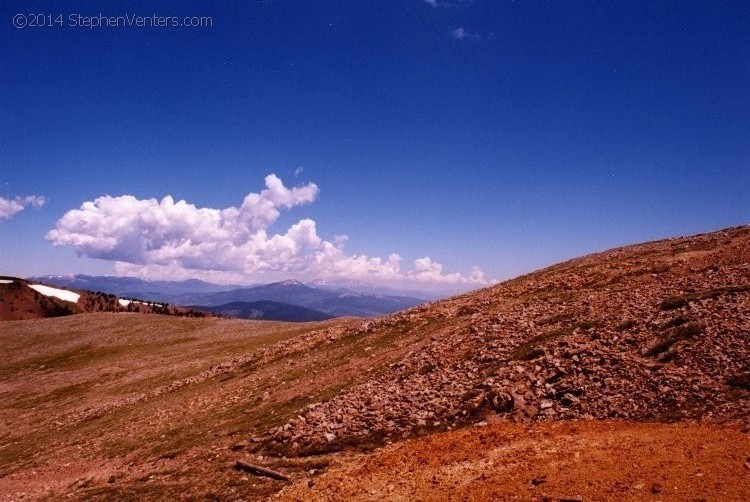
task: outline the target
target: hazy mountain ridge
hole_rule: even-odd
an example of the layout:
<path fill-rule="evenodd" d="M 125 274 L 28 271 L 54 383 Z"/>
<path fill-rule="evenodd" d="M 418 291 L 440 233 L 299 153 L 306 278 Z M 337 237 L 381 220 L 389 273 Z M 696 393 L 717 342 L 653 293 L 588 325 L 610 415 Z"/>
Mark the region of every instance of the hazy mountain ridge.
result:
<path fill-rule="evenodd" d="M 257 286 L 218 285 L 194 279 L 183 281 L 150 281 L 129 277 L 75 275 L 71 276 L 43 276 L 35 279 L 63 287 L 101 291 L 125 297 L 135 297 L 181 305 L 208 307 L 212 310 L 228 303 L 247 302 L 273 302 L 317 311 L 328 317 L 355 316 L 371 317 L 390 313 L 417 305 L 426 301 L 418 297 L 369 293 L 363 290 L 370 288 L 381 291 L 392 290 L 362 283 L 356 283 L 362 290 L 341 289 L 342 282 L 328 284 L 332 289 L 314 287 L 297 280 L 288 280 Z M 291 319 L 279 319 L 275 316 L 284 309 L 274 308 L 274 317 L 278 320 L 291 320 L 298 316 L 290 311 Z M 309 312 L 308 317 L 315 318 L 316 314 Z M 246 306 L 247 311 L 253 310 L 252 306 Z"/>
<path fill-rule="evenodd" d="M 108 276 L 94 276 L 83 274 L 75 274 L 73 275 L 50 275 L 27 278 L 31 281 L 38 281 L 69 288 L 103 292 L 120 296 L 135 296 L 152 300 L 179 304 L 181 299 L 196 295 L 216 293 L 244 287 L 239 285 L 219 285 L 196 279 L 190 279 L 182 281 L 153 281 L 132 277 Z"/>
<path fill-rule="evenodd" d="M 370 317 L 390 313 L 421 304 L 423 300 L 415 298 L 382 296 L 363 293 L 340 292 L 313 288 L 298 281 L 289 280 L 251 288 L 244 288 L 205 296 L 199 304 L 208 307 L 214 307 L 228 303 L 269 301 L 298 306 L 321 312 L 331 317 L 352 316 Z"/>
<path fill-rule="evenodd" d="M 456 294 L 460 291 L 456 289 L 445 289 L 437 291 L 422 290 L 384 286 L 361 281 L 341 279 L 329 280 L 315 279 L 304 283 L 311 287 L 343 293 L 362 293 L 380 296 L 403 297 L 421 298 L 426 301 L 432 301 L 451 296 Z"/>
<path fill-rule="evenodd" d="M 300 322 L 321 321 L 330 319 L 336 317 L 319 311 L 295 305 L 273 301 L 261 300 L 262 301 L 244 302 L 232 302 L 217 306 L 205 307 L 200 307 L 200 309 L 224 316 L 230 316 L 244 319 L 267 320 L 293 322 Z"/>

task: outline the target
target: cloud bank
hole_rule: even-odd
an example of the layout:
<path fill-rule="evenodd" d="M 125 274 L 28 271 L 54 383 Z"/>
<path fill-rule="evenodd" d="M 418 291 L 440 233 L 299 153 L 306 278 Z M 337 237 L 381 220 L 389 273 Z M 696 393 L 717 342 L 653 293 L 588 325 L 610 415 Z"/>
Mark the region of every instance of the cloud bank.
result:
<path fill-rule="evenodd" d="M 175 202 L 171 195 L 160 199 L 141 200 L 129 195 L 114 197 L 106 195 L 82 204 L 79 209 L 70 210 L 57 221 L 56 228 L 47 233 L 46 238 L 57 246 L 73 246 L 80 255 L 116 262 L 116 271 L 121 274 L 164 279 L 178 279 L 197 277 L 218 281 L 245 281 L 265 275 L 284 275 L 307 279 L 355 278 L 377 282 L 410 282 L 462 285 L 477 285 L 486 284 L 482 271 L 475 267 L 469 275 L 444 272 L 443 265 L 427 257 L 416 259 L 408 269 L 402 268 L 402 257 L 394 253 L 386 258 L 347 254 L 345 250 L 346 236 L 336 237 L 333 242 L 322 239 L 317 233 L 316 222 L 307 218 L 299 220 L 282 233 L 272 233 L 268 230 L 278 219 L 282 211 L 313 202 L 318 197 L 318 187 L 312 183 L 288 189 L 274 173 L 265 177 L 265 188 L 259 193 L 248 193 L 240 206 L 221 209 L 199 208 L 182 200 Z"/>
<path fill-rule="evenodd" d="M 0 219 L 8 219 L 17 213 L 29 206 L 40 208 L 46 203 L 46 198 L 42 196 L 31 195 L 23 197 L 18 196 L 12 199 L 7 199 L 0 196 Z"/>

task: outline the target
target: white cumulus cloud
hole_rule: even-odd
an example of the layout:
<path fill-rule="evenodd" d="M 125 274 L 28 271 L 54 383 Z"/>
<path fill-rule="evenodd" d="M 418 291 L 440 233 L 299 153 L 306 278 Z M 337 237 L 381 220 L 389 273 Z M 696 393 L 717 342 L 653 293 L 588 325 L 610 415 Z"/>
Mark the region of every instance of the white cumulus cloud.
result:
<path fill-rule="evenodd" d="M 395 253 L 385 258 L 347 254 L 345 250 L 346 236 L 336 236 L 331 243 L 318 236 L 316 221 L 305 218 L 293 224 L 283 233 L 271 233 L 270 228 L 278 219 L 282 210 L 313 202 L 318 197 L 318 187 L 312 183 L 288 189 L 274 173 L 265 178 L 266 188 L 259 193 L 248 193 L 240 206 L 221 209 L 199 208 L 182 200 L 175 202 L 172 197 L 141 200 L 129 195 L 114 197 L 107 195 L 83 203 L 79 209 L 70 210 L 57 221 L 56 228 L 47 233 L 47 239 L 57 246 L 73 246 L 81 256 L 115 261 L 117 273 L 157 279 L 182 279 L 193 277 L 225 282 L 255 280 L 264 275 L 283 274 L 303 278 L 352 278 L 393 282 L 404 280 L 423 283 L 486 284 L 483 274 L 476 268 L 469 276 L 443 272 L 443 265 L 427 257 L 416 260 L 409 270 L 402 270 L 402 258 Z"/>
<path fill-rule="evenodd" d="M 479 34 L 469 32 L 463 27 L 458 27 L 451 32 L 451 37 L 457 40 L 475 40 L 479 38 Z"/>
<path fill-rule="evenodd" d="M 46 197 L 34 195 L 31 195 L 23 197 L 18 196 L 12 199 L 8 199 L 0 196 L 0 219 L 7 219 L 29 206 L 40 208 L 46 203 Z"/>

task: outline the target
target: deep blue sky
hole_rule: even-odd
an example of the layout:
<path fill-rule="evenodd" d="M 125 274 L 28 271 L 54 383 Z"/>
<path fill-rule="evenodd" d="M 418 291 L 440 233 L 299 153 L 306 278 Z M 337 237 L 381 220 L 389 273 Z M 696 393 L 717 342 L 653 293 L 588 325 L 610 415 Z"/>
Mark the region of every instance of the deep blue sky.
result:
<path fill-rule="evenodd" d="M 321 188 L 317 202 L 286 212 L 273 229 L 281 232 L 304 216 L 316 220 L 321 237 L 348 234 L 347 252 L 385 257 L 393 251 L 410 260 L 426 255 L 463 274 L 476 264 L 491 278 L 505 278 L 584 253 L 639 241 L 711 230 L 750 222 L 750 8 L 748 1 L 444 1 L 433 7 L 421 0 L 378 1 L 92 2 L 37 2 L 3 1 L 0 17 L 0 197 L 38 194 L 50 198 L 42 209 L 28 208 L 0 222 L 1 272 L 20 275 L 78 272 L 111 273 L 110 262 L 76 257 L 72 248 L 54 248 L 43 236 L 65 212 L 104 194 L 162 198 L 167 193 L 201 207 L 224 208 L 263 188 L 263 177 L 273 171 L 289 185 L 312 181 Z M 15 13 L 93 14 L 212 16 L 212 28 L 13 28 Z"/>

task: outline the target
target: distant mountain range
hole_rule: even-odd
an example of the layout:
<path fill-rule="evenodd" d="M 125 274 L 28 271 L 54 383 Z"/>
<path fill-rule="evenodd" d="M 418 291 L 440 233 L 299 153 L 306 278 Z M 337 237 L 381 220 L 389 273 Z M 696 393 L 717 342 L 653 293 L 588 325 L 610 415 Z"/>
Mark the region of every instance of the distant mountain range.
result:
<path fill-rule="evenodd" d="M 336 289 L 337 283 L 320 283 L 322 287 L 312 287 L 294 279 L 258 286 L 217 285 L 198 280 L 178 281 L 150 281 L 129 277 L 69 275 L 65 276 L 45 276 L 32 279 L 66 288 L 99 291 L 125 297 L 134 297 L 180 305 L 187 305 L 241 318 L 283 320 L 287 321 L 318 320 L 346 316 L 371 317 L 390 313 L 412 307 L 425 302 L 423 298 L 404 295 L 371 293 L 341 288 Z M 370 285 L 372 289 L 390 292 L 395 291 Z M 364 289 L 367 284 L 354 285 Z"/>
<path fill-rule="evenodd" d="M 335 280 L 316 280 L 305 282 L 306 285 L 315 288 L 333 291 L 343 292 L 362 293 L 385 296 L 403 296 L 417 298 L 432 301 L 451 296 L 461 291 L 456 289 L 447 289 L 439 292 L 431 291 L 405 289 L 388 287 L 365 282 L 352 280 L 337 279 Z"/>
<path fill-rule="evenodd" d="M 28 278 L 32 280 L 73 289 L 83 289 L 91 291 L 99 291 L 124 297 L 131 297 L 146 298 L 156 301 L 183 304 L 196 303 L 190 299 L 195 295 L 197 299 L 203 294 L 215 293 L 245 287 L 238 285 L 218 285 L 195 279 L 180 281 L 153 281 L 130 277 L 106 276 L 93 276 L 81 274 L 73 275 L 48 275 Z"/>
<path fill-rule="evenodd" d="M 293 322 L 302 322 L 326 320 L 335 317 L 322 312 L 291 304 L 283 303 L 272 301 L 257 301 L 253 302 L 232 302 L 220 306 L 210 307 L 199 307 L 202 309 L 223 316 L 229 316 L 247 319 L 269 320 Z"/>

